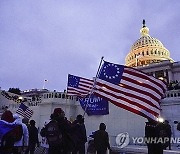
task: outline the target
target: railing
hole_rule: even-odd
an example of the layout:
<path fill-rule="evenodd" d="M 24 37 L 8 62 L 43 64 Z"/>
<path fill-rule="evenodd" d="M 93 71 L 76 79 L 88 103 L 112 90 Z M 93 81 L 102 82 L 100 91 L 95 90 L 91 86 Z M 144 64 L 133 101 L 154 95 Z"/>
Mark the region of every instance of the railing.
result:
<path fill-rule="evenodd" d="M 176 97 L 180 97 L 180 89 L 176 89 L 178 90 L 172 90 L 166 91 L 166 95 L 165 93 L 166 97 L 167 98 Z"/>

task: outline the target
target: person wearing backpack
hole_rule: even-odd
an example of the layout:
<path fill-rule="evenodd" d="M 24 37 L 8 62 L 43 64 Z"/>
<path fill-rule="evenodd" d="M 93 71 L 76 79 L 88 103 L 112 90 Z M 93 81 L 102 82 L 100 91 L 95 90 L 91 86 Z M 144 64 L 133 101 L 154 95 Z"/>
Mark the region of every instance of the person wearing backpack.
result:
<path fill-rule="evenodd" d="M 37 147 L 39 147 L 38 131 L 39 130 L 35 127 L 35 123 L 37 123 L 33 120 L 30 120 L 30 125 L 28 129 L 29 131 L 29 144 L 27 149 L 25 153 L 26 154 L 28 154 L 30 150 L 30 154 L 34 154 L 35 148 L 37 144 Z"/>
<path fill-rule="evenodd" d="M 65 114 L 63 110 L 60 108 L 55 108 L 53 113 L 50 118 L 51 118 L 50 122 L 46 125 L 45 130 L 45 136 L 47 139 L 49 146 L 48 154 L 67 154 L 71 149 L 71 144 L 70 146 L 71 141 L 69 139 L 71 135 L 68 134 L 71 132 L 71 125 L 67 119 L 65 118 Z"/>
<path fill-rule="evenodd" d="M 15 142 L 13 135 L 12 137 L 13 132 L 17 125 L 12 122 L 14 121 L 12 112 L 8 110 L 7 110 L 2 114 L 0 122 L 0 153 L 3 154 L 11 154 L 13 151 L 14 142 Z"/>
<path fill-rule="evenodd" d="M 18 114 L 14 114 L 13 116 L 15 120 L 13 123 L 20 125 L 22 130 L 20 130 L 15 132 L 17 136 L 18 134 L 21 139 L 20 140 L 15 142 L 14 145 L 13 154 L 21 154 L 22 151 L 23 153 L 25 146 L 27 149 L 29 138 L 29 134 L 27 126 L 23 123 L 22 124 L 22 120 L 21 118 Z"/>

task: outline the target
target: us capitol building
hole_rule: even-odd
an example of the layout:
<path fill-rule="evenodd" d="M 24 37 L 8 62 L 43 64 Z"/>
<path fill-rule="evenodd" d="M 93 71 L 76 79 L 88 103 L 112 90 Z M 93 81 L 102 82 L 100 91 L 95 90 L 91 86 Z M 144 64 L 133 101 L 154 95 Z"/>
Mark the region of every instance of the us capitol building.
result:
<path fill-rule="evenodd" d="M 178 133 L 176 129 L 176 125 L 175 121 L 180 121 L 180 62 L 176 62 L 170 57 L 170 53 L 160 41 L 149 34 L 149 28 L 145 26 L 145 22 L 143 19 L 143 25 L 139 32 L 141 36 L 132 46 L 130 50 L 125 59 L 125 65 L 129 66 L 134 67 L 155 77 L 164 80 L 168 83 L 168 90 L 165 95 L 165 98 L 161 100 L 161 115 L 164 119 L 168 120 L 172 128 L 172 137 L 178 136 Z M 75 97 L 69 96 L 64 92 L 50 91 L 46 89 L 32 89 L 30 90 L 22 91 L 22 95 L 24 103 L 30 107 L 34 112 L 32 117 L 36 122 L 36 126 L 40 129 L 42 128 L 45 120 L 49 119 L 50 115 L 56 107 L 61 107 L 65 111 L 67 119 L 71 121 L 74 120 L 77 114 L 83 114 L 84 112 Z M 85 123 L 87 131 L 87 135 L 90 135 L 93 131 L 97 130 L 100 123 L 103 122 L 107 125 L 107 130 L 109 133 L 111 145 L 115 145 L 115 138 L 119 133 L 128 132 L 130 137 L 144 137 L 144 131 L 146 119 L 142 117 L 120 108 L 110 103 L 109 104 L 109 115 L 103 115 L 89 116 L 85 115 Z M 20 103 L 19 96 L 0 89 L 0 117 L 3 112 L 3 110 L 6 106 L 15 113 Z"/>

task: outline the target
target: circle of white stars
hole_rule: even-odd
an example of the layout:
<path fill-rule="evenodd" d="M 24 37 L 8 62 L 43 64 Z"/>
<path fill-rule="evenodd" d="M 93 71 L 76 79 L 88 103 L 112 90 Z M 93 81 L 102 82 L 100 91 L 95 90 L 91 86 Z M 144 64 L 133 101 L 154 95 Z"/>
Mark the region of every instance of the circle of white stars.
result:
<path fill-rule="evenodd" d="M 105 73 L 103 73 L 106 78 L 110 79 L 114 79 L 118 77 L 118 74 L 120 74 L 120 69 L 117 65 L 113 64 L 109 64 L 105 66 L 103 72 Z M 106 69 L 110 67 L 114 67 L 116 70 L 116 74 L 111 76 L 107 75 L 106 73 Z"/>
<path fill-rule="evenodd" d="M 78 85 L 78 79 L 74 76 L 70 76 L 69 78 L 70 80 L 75 79 L 75 83 L 73 82 L 69 82 L 69 85 L 73 87 Z"/>

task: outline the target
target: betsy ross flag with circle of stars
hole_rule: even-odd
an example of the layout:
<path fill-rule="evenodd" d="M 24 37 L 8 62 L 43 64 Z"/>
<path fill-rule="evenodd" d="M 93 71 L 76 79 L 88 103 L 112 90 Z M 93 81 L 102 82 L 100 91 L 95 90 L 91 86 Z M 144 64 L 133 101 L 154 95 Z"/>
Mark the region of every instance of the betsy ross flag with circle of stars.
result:
<path fill-rule="evenodd" d="M 106 99 L 117 106 L 144 117 L 150 119 L 148 118 L 155 120 L 159 117 L 160 111 L 160 100 L 164 95 L 164 93 L 166 89 L 166 84 L 161 80 L 157 79 L 152 76 L 150 76 L 136 69 L 122 65 L 120 65 L 104 61 L 104 63 L 101 68 L 97 78 L 94 93 L 96 95 Z"/>

